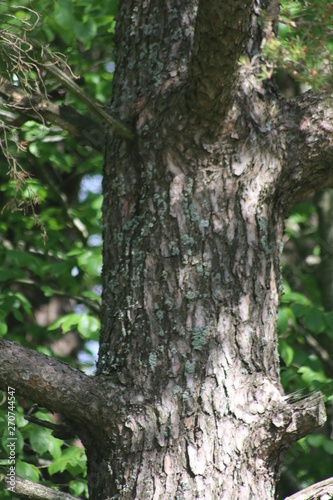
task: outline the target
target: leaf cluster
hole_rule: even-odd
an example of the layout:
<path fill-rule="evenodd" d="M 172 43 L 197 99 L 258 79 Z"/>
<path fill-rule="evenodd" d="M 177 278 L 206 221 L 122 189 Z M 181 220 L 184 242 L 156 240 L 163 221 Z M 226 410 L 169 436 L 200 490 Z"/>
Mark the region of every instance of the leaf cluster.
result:
<path fill-rule="evenodd" d="M 286 221 L 285 238 L 285 246 L 283 258 L 284 290 L 281 300 L 278 317 L 279 347 L 281 359 L 281 380 L 286 394 L 302 389 L 309 391 L 321 390 L 326 402 L 328 417 L 325 427 L 299 441 L 287 454 L 280 486 L 280 494 L 282 498 L 325 478 L 330 477 L 333 463 L 332 429 L 333 373 L 333 364 L 331 354 L 333 347 L 333 312 L 324 308 L 320 284 L 320 274 L 322 270 L 323 249 L 325 244 L 318 231 L 318 207 L 315 196 L 294 208 Z"/>
<path fill-rule="evenodd" d="M 280 80 L 288 78 L 300 85 L 301 89 L 332 90 L 333 58 L 333 6 L 331 2 L 319 0 L 311 1 L 301 0 L 281 0 L 279 19 L 275 19 L 275 31 L 279 36 L 272 36 L 266 40 L 263 53 L 268 63 L 270 73 L 274 72 Z"/>

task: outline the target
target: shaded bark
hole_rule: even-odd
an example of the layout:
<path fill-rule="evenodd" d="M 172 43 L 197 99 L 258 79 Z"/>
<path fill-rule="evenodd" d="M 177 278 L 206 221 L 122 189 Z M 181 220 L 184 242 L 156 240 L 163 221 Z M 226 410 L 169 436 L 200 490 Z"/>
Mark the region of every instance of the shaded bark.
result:
<path fill-rule="evenodd" d="M 216 103 L 219 102 L 219 118 L 225 116 L 235 95 L 235 76 L 240 56 L 244 54 L 249 35 L 253 10 L 252 2 L 235 1 L 222 3 L 218 0 L 208 0 L 199 4 L 194 40 L 193 51 L 189 70 L 190 78 L 190 100 L 193 110 L 206 118 L 213 119 L 217 109 Z"/>

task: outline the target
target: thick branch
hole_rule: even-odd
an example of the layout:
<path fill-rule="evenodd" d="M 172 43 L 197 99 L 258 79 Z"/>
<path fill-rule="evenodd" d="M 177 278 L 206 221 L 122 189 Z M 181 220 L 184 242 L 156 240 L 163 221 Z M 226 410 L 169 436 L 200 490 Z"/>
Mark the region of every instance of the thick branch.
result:
<path fill-rule="evenodd" d="M 290 444 L 298 440 L 313 431 L 313 429 L 324 425 L 326 418 L 326 412 L 322 394 L 318 391 L 316 391 L 307 395 L 303 395 L 303 390 L 290 394 L 286 396 L 286 402 L 291 405 L 292 411 L 292 417 L 286 429 L 286 433 L 284 443 L 289 442 Z"/>
<path fill-rule="evenodd" d="M 333 477 L 314 484 L 295 494 L 286 498 L 285 500 L 309 500 L 324 499 L 329 499 L 333 497 Z"/>
<path fill-rule="evenodd" d="M 106 398 L 112 395 L 107 393 L 106 388 L 100 386 L 99 379 L 90 377 L 63 362 L 18 345 L 13 342 L 0 338 L 0 389 L 7 392 L 9 386 L 15 389 L 16 395 L 23 396 L 52 411 L 60 413 L 73 424 L 88 428 L 100 425 L 108 419 L 108 407 L 106 403 Z"/>
<path fill-rule="evenodd" d="M 19 477 L 15 477 L 15 493 L 21 497 L 28 499 L 34 500 L 78 500 L 77 498 L 67 493 L 63 493 L 54 489 L 35 483 L 31 481 L 25 480 Z M 6 485 L 7 489 L 11 489 L 12 487 L 10 480 L 6 480 Z"/>
<path fill-rule="evenodd" d="M 279 401 L 277 405 L 273 405 L 267 415 L 267 424 L 270 432 L 272 432 L 272 423 L 275 430 L 274 437 L 274 441 L 269 440 L 266 450 L 267 456 L 280 455 L 281 450 L 286 450 L 295 442 L 310 433 L 314 429 L 323 425 L 326 420 L 326 413 L 322 395 L 318 390 L 307 395 L 305 390 L 301 390 L 285 396 L 283 402 Z M 258 426 L 259 435 L 262 431 L 263 421 L 259 421 Z"/>
<path fill-rule="evenodd" d="M 309 194 L 314 191 L 333 186 L 333 115 L 332 96 L 307 92 L 298 99 L 283 102 L 278 112 L 278 128 L 276 132 L 281 148 L 279 154 L 283 159 L 283 165 L 278 184 L 278 196 L 285 211 Z"/>
<path fill-rule="evenodd" d="M 27 93 L 0 77 L 0 94 L 4 96 L 10 103 L 12 109 L 23 115 L 31 117 L 40 121 L 46 121 L 58 126 L 80 141 L 81 143 L 88 144 L 99 152 L 103 150 L 104 136 L 104 128 L 92 119 L 82 115 L 69 106 L 55 104 L 44 97 L 40 95 L 28 95 Z"/>
<path fill-rule="evenodd" d="M 204 110 L 205 116 L 209 116 L 209 111 L 215 114 L 217 109 L 220 116 L 224 116 L 229 107 L 232 95 L 235 89 L 235 76 L 239 59 L 244 52 L 249 36 L 250 25 L 253 2 L 233 1 L 222 2 L 218 0 L 201 0 L 199 6 L 191 67 L 191 80 L 190 85 L 192 106 L 200 112 Z"/>

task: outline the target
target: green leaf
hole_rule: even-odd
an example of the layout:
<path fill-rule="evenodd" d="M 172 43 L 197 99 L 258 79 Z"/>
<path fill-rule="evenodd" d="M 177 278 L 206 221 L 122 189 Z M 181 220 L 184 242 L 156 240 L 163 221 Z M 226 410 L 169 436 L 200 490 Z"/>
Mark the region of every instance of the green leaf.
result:
<path fill-rule="evenodd" d="M 54 291 L 50 286 L 46 285 L 40 287 L 43 292 L 46 298 L 47 297 L 52 297 L 54 295 Z"/>
<path fill-rule="evenodd" d="M 92 291 L 84 291 L 82 294 L 82 296 L 88 298 L 93 301 L 96 301 L 99 305 L 101 302 L 101 296 L 98 294 Z"/>
<path fill-rule="evenodd" d="M 58 27 L 58 31 L 64 40 L 65 41 L 71 42 L 73 38 L 73 31 L 74 19 L 73 14 L 72 3 L 68 0 L 59 0 L 54 6 L 54 16 L 53 18 L 56 23 Z"/>
<path fill-rule="evenodd" d="M 31 445 L 33 450 L 42 455 L 49 450 L 49 446 L 51 434 L 51 430 L 50 429 L 42 428 L 44 427 L 35 426 L 34 430 L 30 433 L 30 437 L 29 435 Z"/>
<path fill-rule="evenodd" d="M 327 334 L 333 341 L 333 312 L 329 312 L 324 314 L 324 319 L 326 326 Z"/>
<path fill-rule="evenodd" d="M 325 325 L 324 316 L 323 312 L 318 309 L 314 308 L 311 308 L 306 314 L 304 320 L 306 327 L 312 332 L 317 334 L 323 332 L 325 329 Z"/>
<path fill-rule="evenodd" d="M 289 322 L 290 320 L 294 325 L 296 321 L 295 317 L 291 308 L 287 307 L 280 307 L 278 312 L 278 316 L 277 325 L 279 333 L 281 334 L 286 332 L 288 328 Z"/>
<path fill-rule="evenodd" d="M 57 320 L 51 325 L 48 328 L 49 331 L 55 330 L 61 326 L 63 334 L 64 333 L 66 333 L 71 330 L 73 326 L 75 326 L 79 323 L 81 316 L 81 315 L 74 313 L 66 315 L 65 315 L 60 318 Z"/>
<path fill-rule="evenodd" d="M 50 475 L 52 475 L 58 472 L 62 472 L 66 469 L 73 472 L 73 469 L 84 471 L 86 464 L 86 456 L 84 450 L 77 447 L 73 446 L 66 449 L 62 455 L 62 456 L 52 462 L 52 463 L 48 468 Z"/>
<path fill-rule="evenodd" d="M 313 382 L 326 382 L 327 380 L 326 376 L 319 372 L 313 371 L 310 367 L 306 366 L 302 366 L 304 367 L 299 368 L 298 373 L 302 374 L 302 380 L 306 383 L 309 388 L 314 389 L 318 386 Z"/>
<path fill-rule="evenodd" d="M 311 434 L 307 436 L 307 441 L 309 445 L 315 448 L 322 446 L 325 439 L 321 434 Z"/>
<path fill-rule="evenodd" d="M 80 479 L 82 480 L 73 480 L 69 482 L 69 489 L 72 494 L 76 496 L 83 496 L 88 497 L 88 489 L 87 482 L 88 481 Z"/>
<path fill-rule="evenodd" d="M 10 434 L 10 430 L 7 428 L 5 428 L 1 441 L 3 448 L 8 454 L 9 447 L 8 449 L 8 444 L 12 442 L 16 443 L 15 444 L 15 453 L 17 454 L 22 451 L 24 444 L 24 440 L 22 434 L 18 429 L 16 426 L 15 432 L 15 436 L 11 436 Z M 15 438 L 15 441 L 13 441 L 13 438 Z M 16 419 L 15 421 L 15 426 L 16 424 Z"/>
<path fill-rule="evenodd" d="M 293 360 L 294 356 L 294 349 L 289 345 L 288 345 L 286 341 L 280 339 L 279 344 L 279 351 L 281 356 L 287 367 L 289 367 L 291 364 Z"/>
<path fill-rule="evenodd" d="M 24 272 L 22 270 L 16 269 L 0 269 L 0 282 L 4 282 L 10 280 L 15 281 L 13 280 L 19 279 L 23 279 L 26 277 Z"/>
<path fill-rule="evenodd" d="M 82 42 L 82 43 L 87 44 L 96 36 L 97 30 L 96 24 L 94 23 L 93 19 L 90 18 L 83 23 L 79 22 L 75 22 L 74 27 L 74 33 L 77 39 Z"/>
<path fill-rule="evenodd" d="M 297 303 L 293 303 L 295 304 L 292 304 L 291 308 L 296 318 L 300 318 L 305 316 L 308 313 L 310 305 L 306 305 Z"/>
<path fill-rule="evenodd" d="M 16 463 L 16 474 L 20 477 L 34 482 L 38 482 L 40 477 L 40 472 L 38 468 L 31 464 L 18 460 Z"/>
<path fill-rule="evenodd" d="M 97 333 L 99 331 L 100 327 L 100 322 L 96 317 L 88 315 L 89 314 L 86 314 L 82 315 L 78 323 L 78 330 L 79 332 L 83 337 L 88 339 L 92 338 L 93 334 Z"/>
<path fill-rule="evenodd" d="M 304 305 L 304 306 L 308 306 L 312 305 L 310 300 L 303 294 L 296 292 L 291 291 L 289 292 L 285 292 L 281 297 L 281 302 L 285 303 L 288 302 L 293 302 Z"/>
<path fill-rule="evenodd" d="M 61 457 L 63 441 L 51 435 L 50 437 L 48 450 L 51 455 L 53 459 L 57 459 Z"/>
<path fill-rule="evenodd" d="M 6 334 L 8 330 L 7 325 L 4 320 L 0 318 L 0 337 L 2 337 Z"/>
<path fill-rule="evenodd" d="M 325 438 L 324 440 L 323 447 L 326 452 L 330 455 L 333 455 L 333 441 Z"/>
<path fill-rule="evenodd" d="M 100 276 L 102 268 L 102 257 L 100 252 L 94 252 L 90 250 L 82 252 L 78 259 L 78 263 L 81 268 L 91 276 Z"/>

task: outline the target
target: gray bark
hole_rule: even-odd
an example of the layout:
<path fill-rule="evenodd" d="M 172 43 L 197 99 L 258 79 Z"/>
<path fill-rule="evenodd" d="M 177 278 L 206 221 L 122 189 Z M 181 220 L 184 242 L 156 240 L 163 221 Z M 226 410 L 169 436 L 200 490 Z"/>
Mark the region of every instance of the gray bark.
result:
<path fill-rule="evenodd" d="M 115 416 L 121 435 L 109 456 L 111 475 L 108 481 L 106 468 L 98 467 L 105 494 L 122 498 L 274 498 L 282 450 L 324 419 L 321 399 L 305 399 L 301 406 L 284 399 L 279 382 L 276 328 L 276 316 L 280 286 L 280 255 L 284 216 L 292 203 L 314 188 L 333 182 L 327 166 L 333 155 L 329 139 L 324 133 L 330 123 L 330 109 L 325 99 L 308 95 L 297 101 L 282 103 L 248 71 L 239 72 L 236 62 L 247 38 L 226 27 L 226 17 L 214 15 L 214 31 L 203 28 L 207 13 L 215 8 L 215 1 L 200 4 L 195 25 L 195 3 L 185 2 L 176 10 L 133 1 L 121 4 L 119 16 L 117 67 L 111 112 L 136 127 L 137 140 L 134 145 L 114 136 L 109 139 L 104 172 L 104 285 L 101 344 L 98 373 L 106 375 L 124 388 L 124 405 Z M 244 8 L 242 29 L 250 36 L 250 12 Z M 223 58 L 230 54 L 235 42 L 235 57 L 224 67 Z M 314 132 L 323 136 L 320 149 L 313 137 Z M 315 105 L 317 111 L 314 119 L 309 113 Z M 218 44 L 222 53 L 216 54 Z"/>

